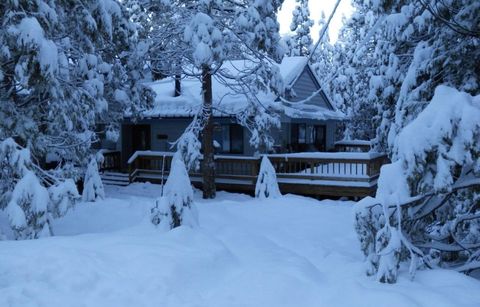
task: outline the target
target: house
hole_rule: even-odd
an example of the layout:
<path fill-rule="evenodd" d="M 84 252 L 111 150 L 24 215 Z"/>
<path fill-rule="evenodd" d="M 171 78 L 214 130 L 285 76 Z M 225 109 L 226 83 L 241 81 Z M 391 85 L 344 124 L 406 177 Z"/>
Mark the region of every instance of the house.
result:
<path fill-rule="evenodd" d="M 374 194 L 381 165 L 387 162 L 386 154 L 369 151 L 369 142 L 336 142 L 335 133 L 338 124 L 345 116 L 335 108 L 321 89 L 321 85 L 305 57 L 286 57 L 278 67 L 286 85 L 286 97 L 278 97 L 270 92 L 258 92 L 256 97 L 265 108 L 274 110 L 280 115 L 281 127 L 271 131 L 275 146 L 268 156 L 277 174 L 277 179 L 282 193 L 295 193 L 314 196 L 345 197 L 361 197 Z M 122 124 L 120 141 L 109 148 L 114 151 L 104 151 L 104 158 L 102 180 L 108 184 L 126 185 L 135 181 L 144 181 L 164 183 L 169 174 L 173 152 L 172 144 L 180 137 L 202 106 L 201 81 L 192 77 L 184 77 L 181 81 L 181 94 L 175 96 L 175 79 L 165 79 L 149 84 L 157 94 L 154 107 L 144 112 L 144 119 L 134 122 L 127 114 Z M 215 162 L 215 182 L 218 189 L 253 193 L 257 179 L 261 158 L 249 144 L 250 132 L 236 122 L 237 115 L 249 107 L 247 98 L 225 85 L 225 81 L 215 76 L 212 78 L 213 94 L 214 137 L 216 149 Z M 248 61 L 230 61 L 221 66 L 234 76 L 234 71 L 244 71 Z M 202 168 L 189 171 L 191 183 L 197 187 L 202 188 Z M 128 173 L 120 173 L 115 171 L 128 169 Z"/>
<path fill-rule="evenodd" d="M 281 129 L 272 129 L 271 134 L 274 140 L 274 153 L 334 150 L 336 125 L 345 117 L 335 107 L 321 89 L 321 85 L 308 62 L 307 57 L 286 57 L 278 67 L 286 85 L 286 97 L 282 100 L 269 92 L 262 92 L 256 95 L 262 105 L 274 107 L 279 112 L 281 120 Z M 142 120 L 134 122 L 127 115 L 122 125 L 120 141 L 116 146 L 122 153 L 122 160 L 124 164 L 132 154 L 140 150 L 173 151 L 171 144 L 179 138 L 202 105 L 201 82 L 192 76 L 181 79 L 181 95 L 174 97 L 175 81 L 172 77 L 149 84 L 157 95 L 154 107 L 144 112 Z M 250 132 L 236 122 L 235 115 L 248 107 L 246 97 L 234 91 L 215 75 L 212 79 L 214 118 L 214 136 L 217 153 L 224 154 L 252 156 L 256 150 L 249 144 Z M 228 69 L 228 74 L 234 74 L 242 67 L 249 66 L 248 62 L 239 60 L 225 63 L 221 69 Z"/>

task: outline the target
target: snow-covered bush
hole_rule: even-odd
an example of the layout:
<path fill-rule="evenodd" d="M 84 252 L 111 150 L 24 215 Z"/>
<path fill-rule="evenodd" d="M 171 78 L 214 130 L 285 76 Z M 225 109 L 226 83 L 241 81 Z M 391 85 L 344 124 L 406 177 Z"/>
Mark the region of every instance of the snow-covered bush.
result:
<path fill-rule="evenodd" d="M 368 274 L 375 274 L 379 281 L 391 283 L 396 281 L 400 262 L 410 260 L 410 275 L 414 275 L 416 269 L 423 266 L 453 268 L 467 273 L 480 268 L 480 95 L 473 97 L 466 93 L 444 86 L 439 86 L 435 91 L 433 99 L 423 111 L 399 132 L 394 145 L 394 163 L 382 166 L 375 199 L 370 198 L 362 200 L 358 205 L 356 211 L 356 230 L 369 265 Z"/>
<path fill-rule="evenodd" d="M 281 195 L 278 184 L 275 170 L 273 166 L 267 156 L 263 156 L 261 162 L 260 168 L 255 189 L 255 197 L 262 199 L 269 198 L 273 198 L 280 197 Z"/>
<path fill-rule="evenodd" d="M 82 195 L 82 201 L 95 201 L 98 199 L 104 199 L 105 197 L 104 189 L 102 181 L 98 171 L 98 167 L 97 158 L 94 156 L 92 156 L 88 164 L 84 179 L 84 187 Z"/>
<path fill-rule="evenodd" d="M 22 148 L 11 138 L 8 138 L 0 142 L 0 209 L 4 209 L 7 205 L 11 197 L 11 193 L 14 189 L 16 180 L 20 179 L 31 166 L 31 159 L 29 150 Z"/>
<path fill-rule="evenodd" d="M 47 207 L 50 201 L 47 189 L 41 185 L 36 175 L 32 172 L 27 170 L 21 180 L 16 184 L 6 209 L 11 227 L 15 234 L 15 239 L 33 239 L 52 235 L 49 224 Z"/>
<path fill-rule="evenodd" d="M 179 152 L 177 152 L 173 158 L 170 172 L 164 187 L 164 196 L 156 200 L 155 206 L 151 210 L 151 222 L 162 229 L 169 230 L 182 225 L 193 227 L 198 226 L 198 215 L 193 200 L 193 191 L 186 167 Z"/>
<path fill-rule="evenodd" d="M 67 212 L 75 203 L 80 197 L 75 184 L 73 180 L 68 179 L 53 185 L 48 189 L 50 197 L 50 201 L 48 210 L 54 218 L 63 217 Z"/>
<path fill-rule="evenodd" d="M 9 138 L 0 142 L 0 210 L 5 210 L 9 218 L 10 224 L 16 239 L 33 239 L 53 234 L 48 221 L 50 216 L 55 217 L 63 216 L 79 197 L 75 184 L 72 180 L 59 180 L 42 170 L 32 162 L 29 149 L 20 147 L 13 139 Z"/>

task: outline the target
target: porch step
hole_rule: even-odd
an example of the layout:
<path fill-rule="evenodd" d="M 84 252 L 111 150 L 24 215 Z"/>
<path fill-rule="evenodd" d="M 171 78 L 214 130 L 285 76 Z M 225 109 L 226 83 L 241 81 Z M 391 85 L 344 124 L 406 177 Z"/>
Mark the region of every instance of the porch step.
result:
<path fill-rule="evenodd" d="M 129 185 L 129 175 L 125 173 L 113 172 L 104 172 L 100 174 L 103 184 L 108 185 L 125 186 Z"/>

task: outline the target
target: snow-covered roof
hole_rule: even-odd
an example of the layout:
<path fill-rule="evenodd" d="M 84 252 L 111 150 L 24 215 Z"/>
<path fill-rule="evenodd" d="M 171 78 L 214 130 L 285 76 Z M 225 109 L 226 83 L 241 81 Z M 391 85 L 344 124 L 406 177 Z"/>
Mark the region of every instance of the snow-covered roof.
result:
<path fill-rule="evenodd" d="M 201 83 L 198 78 L 190 77 L 183 77 L 181 80 L 181 95 L 174 98 L 174 78 L 167 78 L 147 84 L 156 92 L 156 97 L 153 108 L 144 112 L 144 116 L 149 117 L 191 117 L 197 114 L 202 104 Z M 335 109 L 331 110 L 323 107 L 315 106 L 311 104 L 295 103 L 287 103 L 281 102 L 275 94 L 269 91 L 265 91 L 257 94 L 256 96 L 263 105 L 271 107 L 284 113 L 286 116 L 294 118 L 304 118 L 325 120 L 332 119 L 343 119 L 343 114 Z M 244 94 L 235 91 L 215 74 L 212 79 L 214 116 L 233 116 L 248 107 L 248 101 Z M 307 65 L 308 57 L 285 57 L 281 64 L 277 64 L 286 88 L 292 87 Z M 246 69 L 253 68 L 255 64 L 252 62 L 244 60 L 236 60 L 224 63 L 221 68 L 230 75 L 235 76 Z M 312 94 L 319 90 L 316 88 L 312 88 Z"/>

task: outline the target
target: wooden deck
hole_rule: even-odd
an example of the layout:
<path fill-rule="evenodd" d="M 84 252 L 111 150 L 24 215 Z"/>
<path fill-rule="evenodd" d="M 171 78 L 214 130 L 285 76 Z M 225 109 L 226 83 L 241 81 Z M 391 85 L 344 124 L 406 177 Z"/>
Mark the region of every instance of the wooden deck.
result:
<path fill-rule="evenodd" d="M 385 154 L 360 152 L 360 153 L 347 152 L 319 153 L 277 154 L 268 156 L 276 171 L 279 186 L 283 194 L 290 193 L 313 196 L 342 197 L 362 197 L 375 194 L 380 166 L 387 162 L 387 158 Z M 221 190 L 245 192 L 253 194 L 260 165 L 261 157 L 233 156 L 216 155 L 215 160 L 217 189 Z M 173 152 L 147 152 L 136 152 L 129 160 L 129 182 L 140 181 L 147 181 L 161 184 L 168 176 Z M 192 184 L 201 189 L 202 174 L 201 170 L 190 173 Z"/>

